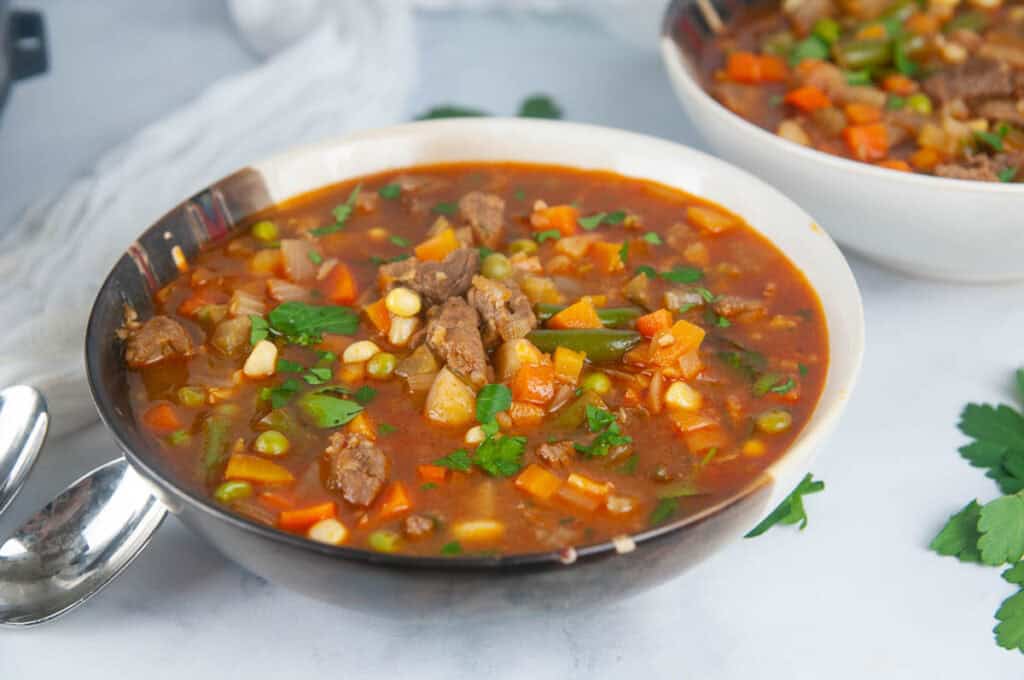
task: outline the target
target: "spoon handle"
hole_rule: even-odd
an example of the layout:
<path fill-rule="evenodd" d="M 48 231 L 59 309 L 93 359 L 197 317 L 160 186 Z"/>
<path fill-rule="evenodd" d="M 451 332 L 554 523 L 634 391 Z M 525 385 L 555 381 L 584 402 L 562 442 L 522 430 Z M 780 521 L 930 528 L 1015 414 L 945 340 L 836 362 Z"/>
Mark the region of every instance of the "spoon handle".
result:
<path fill-rule="evenodd" d="M 45 398 L 35 389 L 25 385 L 17 385 L 0 390 L 0 514 L 6 509 L 20 490 L 36 460 L 45 440 L 49 420 Z"/>
<path fill-rule="evenodd" d="M 0 546 L 0 626 L 27 626 L 52 620 L 85 602 L 115 578 L 146 546 L 166 515 L 167 509 L 152 493 L 149 485 L 122 457 L 95 469 L 75 482 L 24 524 Z"/>

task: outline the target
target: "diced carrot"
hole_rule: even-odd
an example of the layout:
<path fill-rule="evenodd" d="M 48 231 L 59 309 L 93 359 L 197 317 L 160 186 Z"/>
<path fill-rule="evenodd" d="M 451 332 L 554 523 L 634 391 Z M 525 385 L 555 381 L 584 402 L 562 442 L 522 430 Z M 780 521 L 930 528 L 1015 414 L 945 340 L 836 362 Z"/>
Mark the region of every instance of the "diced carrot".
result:
<path fill-rule="evenodd" d="M 567 480 L 567 484 L 584 493 L 603 499 L 607 497 L 611 492 L 613 487 L 610 483 L 604 482 L 598 482 L 583 475 L 576 473 L 571 473 Z"/>
<path fill-rule="evenodd" d="M 517 477 L 515 481 L 515 486 L 526 493 L 540 500 L 548 500 L 561 487 L 562 481 L 557 475 L 534 463 L 523 470 Z"/>
<path fill-rule="evenodd" d="M 575 384 L 578 380 L 582 370 L 586 356 L 584 352 L 577 352 L 564 347 L 558 346 L 555 351 L 553 358 L 555 372 L 557 378 L 571 384 Z"/>
<path fill-rule="evenodd" d="M 844 105 L 844 111 L 849 121 L 854 124 L 863 124 L 874 123 L 880 121 L 882 117 L 882 112 L 880 108 L 862 103 L 853 102 Z"/>
<path fill-rule="evenodd" d="M 414 248 L 414 253 L 418 259 L 426 261 L 439 261 L 443 260 L 452 252 L 459 248 L 459 242 L 454 230 L 451 227 L 443 230 L 433 237 L 421 243 Z"/>
<path fill-rule="evenodd" d="M 243 453 L 233 453 L 229 458 L 224 474 L 225 480 L 238 479 L 256 482 L 271 483 L 285 483 L 294 481 L 294 477 L 290 471 L 278 464 L 257 456 Z"/>
<path fill-rule="evenodd" d="M 850 151 L 856 159 L 863 161 L 877 161 L 883 159 L 888 153 L 889 147 L 887 130 L 882 122 L 862 125 L 852 125 L 845 128 L 842 132 L 843 137 Z"/>
<path fill-rule="evenodd" d="M 448 470 L 447 468 L 435 465 L 424 464 L 417 466 L 417 472 L 420 478 L 425 482 L 429 482 L 439 484 L 446 481 Z"/>
<path fill-rule="evenodd" d="M 695 205 L 686 207 L 686 216 L 687 220 L 705 232 L 711 234 L 718 234 L 726 231 L 734 227 L 738 222 L 736 218 L 719 210 L 703 205 Z"/>
<path fill-rule="evenodd" d="M 592 245 L 588 252 L 587 257 L 592 260 L 599 271 L 605 273 L 611 273 L 624 270 L 625 266 L 621 256 L 622 243 L 602 242 L 597 242 Z"/>
<path fill-rule="evenodd" d="M 595 329 L 604 327 L 590 298 L 585 296 L 577 302 L 567 307 L 550 318 L 547 323 L 547 328 L 558 329 Z"/>
<path fill-rule="evenodd" d="M 540 405 L 546 405 L 554 395 L 555 375 L 553 366 L 540 364 L 540 365 L 522 365 L 515 374 L 510 387 L 514 400 L 528 402 Z"/>
<path fill-rule="evenodd" d="M 351 304 L 357 299 L 358 295 L 357 285 L 349 267 L 343 263 L 337 263 L 330 271 L 321 284 L 321 289 L 324 293 L 325 298 L 329 301 L 336 304 Z"/>
<path fill-rule="evenodd" d="M 918 88 L 917 82 L 906 76 L 898 73 L 894 73 L 885 77 L 882 82 L 882 88 L 887 92 L 898 95 L 905 96 L 914 93 Z"/>
<path fill-rule="evenodd" d="M 908 31 L 917 35 L 930 35 L 938 32 L 941 24 L 939 17 L 929 13 L 917 12 L 909 17 L 904 24 Z"/>
<path fill-rule="evenodd" d="M 359 434 L 372 441 L 377 440 L 377 428 L 371 416 L 364 410 L 357 414 L 346 426 L 346 431 L 355 434 Z"/>
<path fill-rule="evenodd" d="M 911 167 L 906 161 L 898 159 L 887 159 L 877 163 L 878 166 L 894 170 L 907 172 L 911 172 Z"/>
<path fill-rule="evenodd" d="M 301 531 L 324 519 L 333 518 L 336 513 L 336 505 L 333 500 L 323 503 L 293 510 L 283 510 L 278 517 L 278 527 L 290 531 Z"/>
<path fill-rule="evenodd" d="M 516 427 L 533 427 L 540 424 L 546 416 L 546 412 L 544 408 L 535 404 L 522 401 L 513 401 L 508 410 L 508 413 Z"/>
<path fill-rule="evenodd" d="M 636 329 L 644 336 L 649 338 L 654 336 L 658 332 L 672 327 L 673 319 L 672 313 L 667 309 L 663 308 L 656 311 L 640 317 L 636 321 Z"/>
<path fill-rule="evenodd" d="M 706 333 L 701 327 L 684 320 L 679 320 L 673 324 L 671 328 L 659 332 L 653 337 L 650 345 L 649 362 L 656 365 L 666 367 L 677 365 L 681 357 L 687 353 L 698 349 Z"/>
<path fill-rule="evenodd" d="M 403 483 L 399 481 L 392 484 L 385 493 L 380 510 L 380 518 L 390 518 L 401 514 L 412 508 L 412 502 Z"/>
<path fill-rule="evenodd" d="M 369 320 L 378 331 L 382 334 L 387 335 L 390 330 L 391 323 L 391 319 L 385 303 L 385 299 L 382 298 L 372 303 L 364 306 L 364 312 Z"/>
<path fill-rule="evenodd" d="M 290 498 L 282 494 L 274 492 L 267 491 L 259 494 L 257 499 L 261 504 L 270 509 L 279 511 L 288 510 L 294 507 L 294 501 Z"/>
<path fill-rule="evenodd" d="M 916 169 L 922 171 L 930 171 L 936 167 L 942 160 L 942 154 L 936 149 L 930 147 L 926 147 L 916 150 L 909 158 L 910 164 Z"/>
<path fill-rule="evenodd" d="M 571 205 L 565 204 L 547 207 L 533 212 L 530 219 L 531 227 L 536 231 L 543 231 L 553 229 L 558 230 L 562 236 L 570 236 L 576 233 L 579 214 L 578 209 Z"/>
<path fill-rule="evenodd" d="M 816 87 L 812 86 L 805 86 L 789 91 L 784 98 L 785 103 L 789 104 L 805 112 L 812 112 L 819 109 L 827 108 L 831 106 L 831 100 L 823 91 Z"/>
<path fill-rule="evenodd" d="M 726 76 L 731 80 L 742 83 L 753 84 L 768 82 L 779 82 L 785 80 L 788 76 L 788 70 L 784 61 L 774 55 L 757 55 L 749 52 L 737 51 L 729 55 L 726 65 Z"/>
<path fill-rule="evenodd" d="M 152 407 L 146 411 L 143 417 L 144 423 L 151 429 L 160 433 L 168 433 L 182 428 L 182 423 L 173 406 L 167 403 L 163 403 Z"/>

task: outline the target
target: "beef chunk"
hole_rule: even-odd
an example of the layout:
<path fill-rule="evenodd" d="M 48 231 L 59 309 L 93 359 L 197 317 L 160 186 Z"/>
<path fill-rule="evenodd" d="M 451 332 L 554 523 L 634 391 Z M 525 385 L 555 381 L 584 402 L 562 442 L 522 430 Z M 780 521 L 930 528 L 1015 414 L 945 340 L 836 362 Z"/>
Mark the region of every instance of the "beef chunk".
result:
<path fill-rule="evenodd" d="M 361 434 L 339 432 L 332 435 L 328 446 L 323 455 L 325 466 L 325 487 L 333 491 L 340 491 L 346 500 L 355 505 L 366 507 L 372 503 L 384 485 L 387 478 L 388 462 L 384 453 L 371 441 Z"/>
<path fill-rule="evenodd" d="M 141 325 L 129 331 L 125 348 L 125 359 L 129 366 L 135 368 L 155 363 L 171 357 L 183 357 L 192 354 L 193 346 L 191 338 L 181 324 L 166 316 L 155 316 Z"/>
<path fill-rule="evenodd" d="M 978 104 L 973 111 L 976 115 L 992 120 L 1008 122 L 1019 125 L 1024 125 L 1024 98 L 1016 100 L 1007 98 L 986 100 Z"/>
<path fill-rule="evenodd" d="M 715 312 L 722 316 L 729 317 L 733 317 L 743 314 L 749 314 L 762 315 L 767 312 L 765 304 L 761 300 L 731 295 L 722 295 L 715 299 L 713 305 Z"/>
<path fill-rule="evenodd" d="M 1016 179 L 1024 175 L 1024 152 L 1015 152 L 990 156 L 982 154 L 976 154 L 960 162 L 937 165 L 934 174 L 943 177 L 968 180 L 991 181 L 1000 181 L 999 174 L 1007 169 L 1012 168 L 1017 170 Z"/>
<path fill-rule="evenodd" d="M 468 301 L 479 313 L 483 321 L 483 336 L 485 344 L 489 346 L 502 341 L 514 340 L 524 337 L 537 326 L 537 321 L 529 300 L 514 282 L 499 282 L 480 276 L 474 276 L 472 282 L 472 287 L 467 296 Z"/>
<path fill-rule="evenodd" d="M 574 445 L 572 441 L 561 441 L 553 443 L 544 443 L 537 447 L 536 451 L 536 455 L 544 462 L 554 466 L 561 466 L 569 462 L 574 452 Z"/>
<path fill-rule="evenodd" d="M 502 241 L 504 229 L 504 200 L 498 196 L 477 191 L 472 191 L 461 198 L 458 203 L 460 213 L 464 220 L 469 223 L 474 235 L 479 243 L 491 249 L 497 249 Z"/>
<path fill-rule="evenodd" d="M 479 271 L 479 252 L 472 248 L 460 248 L 449 254 L 447 258 L 440 262 L 425 262 L 412 258 L 381 266 L 380 273 L 391 281 L 391 287 L 398 285 L 406 286 L 420 293 L 428 304 L 437 305 L 452 297 L 463 295 L 469 289 L 473 276 Z"/>
<path fill-rule="evenodd" d="M 487 383 L 487 359 L 479 329 L 479 315 L 462 297 L 451 297 L 441 305 L 430 310 L 428 314 L 429 319 L 426 330 L 426 344 L 433 353 L 444 361 L 450 369 L 478 388 Z"/>
<path fill-rule="evenodd" d="M 975 98 L 1004 97 L 1011 95 L 1014 89 L 1014 79 L 1012 71 L 1006 63 L 982 59 L 972 59 L 960 65 L 942 70 L 927 78 L 922 85 L 925 92 L 930 96 L 944 103 L 958 98 L 968 100 Z"/>
<path fill-rule="evenodd" d="M 434 520 L 429 517 L 418 514 L 409 515 L 404 521 L 403 528 L 405 535 L 411 538 L 420 538 L 428 535 L 433 532 L 435 525 Z"/>

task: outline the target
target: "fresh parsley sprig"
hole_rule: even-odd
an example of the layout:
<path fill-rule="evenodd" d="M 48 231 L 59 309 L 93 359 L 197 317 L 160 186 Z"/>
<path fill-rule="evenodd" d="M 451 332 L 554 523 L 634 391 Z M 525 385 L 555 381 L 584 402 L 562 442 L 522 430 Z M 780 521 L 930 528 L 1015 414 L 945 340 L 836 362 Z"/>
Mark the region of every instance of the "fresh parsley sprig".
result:
<path fill-rule="evenodd" d="M 434 461 L 435 465 L 462 472 L 469 472 L 474 465 L 493 477 L 509 477 L 518 473 L 522 466 L 522 459 L 527 441 L 525 437 L 500 434 L 496 418 L 497 414 L 508 409 L 512 402 L 511 392 L 507 386 L 500 384 L 488 384 L 482 388 L 477 396 L 476 409 L 477 419 L 481 424 L 485 437 L 472 455 L 463 448 Z"/>
<path fill-rule="evenodd" d="M 753 529 L 745 535 L 745 538 L 753 538 L 763 534 L 775 525 L 788 525 L 799 524 L 799 529 L 804 530 L 809 523 L 803 501 L 804 496 L 824 491 L 825 485 L 823 481 L 813 479 L 813 475 L 809 472 L 797 486 L 780 504 Z"/>

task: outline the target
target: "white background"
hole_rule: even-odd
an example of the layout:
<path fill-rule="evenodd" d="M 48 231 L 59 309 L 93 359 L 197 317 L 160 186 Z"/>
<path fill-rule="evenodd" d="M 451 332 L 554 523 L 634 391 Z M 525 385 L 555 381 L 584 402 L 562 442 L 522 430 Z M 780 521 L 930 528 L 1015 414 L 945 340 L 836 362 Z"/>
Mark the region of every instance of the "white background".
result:
<path fill-rule="evenodd" d="M 862 381 L 841 424 L 814 469 L 829 487 L 807 501 L 812 524 L 802 533 L 785 528 L 732 546 L 697 569 L 653 591 L 597 613 L 510 617 L 498 610 L 485 625 L 450 619 L 394 622 L 356 615 L 272 586 L 234 566 L 170 518 L 138 561 L 100 597 L 57 623 L 32 630 L 0 632 L 0 678 L 319 678 L 604 678 L 1021 678 L 1024 657 L 998 649 L 992 639 L 993 613 L 1011 590 L 993 569 L 966 566 L 926 551 L 927 544 L 948 515 L 976 496 L 985 501 L 998 493 L 992 483 L 957 457 L 956 415 L 967 400 L 1012 399 L 1010 373 L 1024 362 L 1024 286 L 963 287 L 907 279 L 850 256 L 866 305 L 868 340 Z M 65 0 L 45 3 L 53 61 L 49 75 L 17 85 L 0 122 L 0 229 L 31 203 L 89 169 L 101 152 L 186 102 L 211 82 L 254 63 L 236 40 L 220 1 L 165 0 L 149 2 Z M 433 15 L 419 19 L 420 80 L 409 115 L 446 100 L 511 114 L 522 97 L 536 91 L 552 93 L 572 120 L 612 125 L 700 145 L 675 103 L 655 52 L 626 47 L 581 18 Z M 27 490 L 0 524 L 3 534 L 68 482 L 116 453 L 111 439 L 98 426 L 73 440 L 49 444 Z"/>

